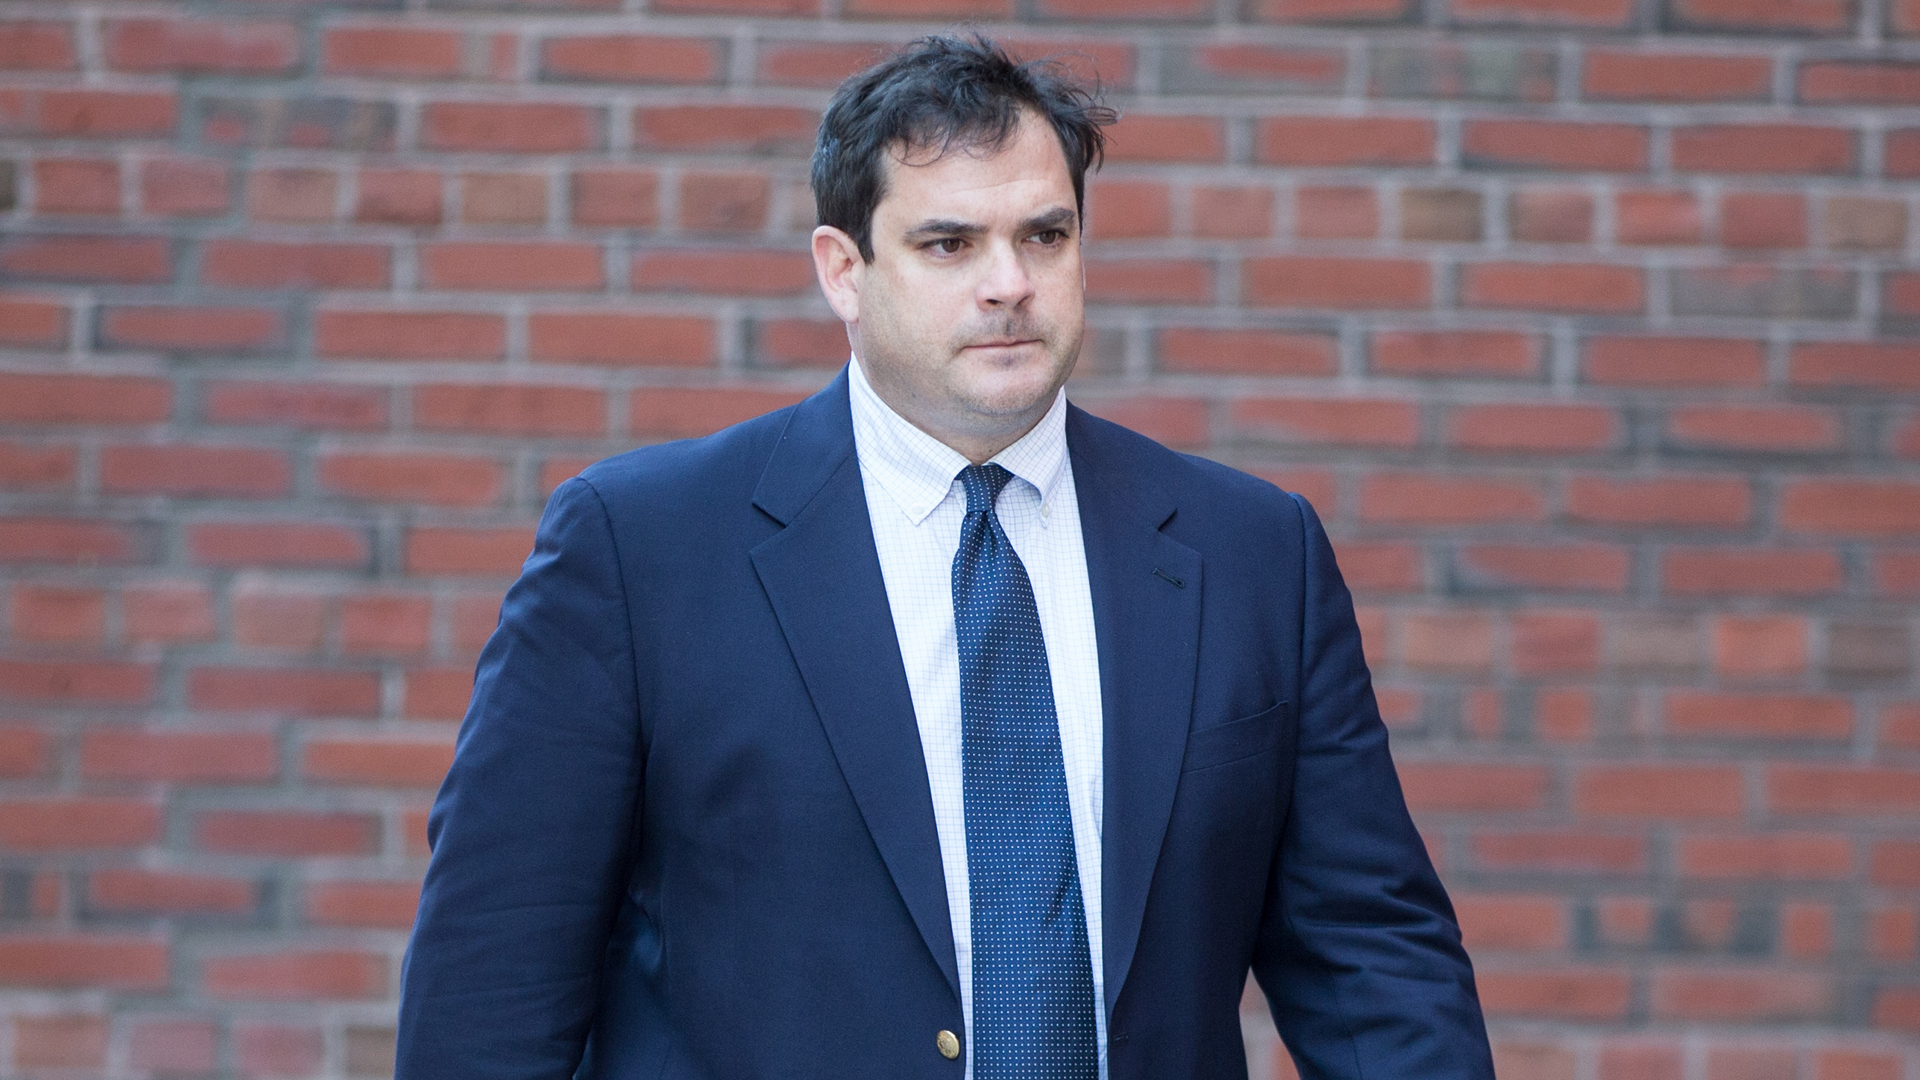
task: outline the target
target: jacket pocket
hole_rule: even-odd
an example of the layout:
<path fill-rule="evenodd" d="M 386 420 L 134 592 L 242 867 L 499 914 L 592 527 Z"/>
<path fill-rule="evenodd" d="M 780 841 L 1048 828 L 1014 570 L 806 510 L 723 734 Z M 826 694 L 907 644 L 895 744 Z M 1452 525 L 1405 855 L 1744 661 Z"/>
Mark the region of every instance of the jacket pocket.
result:
<path fill-rule="evenodd" d="M 1182 771 L 1191 772 L 1248 758 L 1271 750 L 1277 743 L 1290 703 L 1281 702 L 1257 714 L 1191 732 L 1186 742 Z"/>

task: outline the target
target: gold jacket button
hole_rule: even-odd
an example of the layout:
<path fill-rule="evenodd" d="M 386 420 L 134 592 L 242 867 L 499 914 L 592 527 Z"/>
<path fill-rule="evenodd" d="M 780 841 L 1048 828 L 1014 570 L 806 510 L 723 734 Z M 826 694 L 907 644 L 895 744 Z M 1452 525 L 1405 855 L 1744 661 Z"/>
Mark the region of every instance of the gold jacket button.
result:
<path fill-rule="evenodd" d="M 937 1033 L 936 1044 L 938 1050 L 942 1056 L 949 1060 L 958 1059 L 960 1052 L 960 1042 L 954 1033 L 948 1030 L 942 1030 Z"/>

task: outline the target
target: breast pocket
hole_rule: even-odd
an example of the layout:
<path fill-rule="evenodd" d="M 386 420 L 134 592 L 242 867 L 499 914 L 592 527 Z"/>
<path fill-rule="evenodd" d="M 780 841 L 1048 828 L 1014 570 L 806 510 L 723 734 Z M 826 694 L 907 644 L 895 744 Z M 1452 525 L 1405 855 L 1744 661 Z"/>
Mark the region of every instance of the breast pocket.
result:
<path fill-rule="evenodd" d="M 1276 746 L 1290 708 L 1290 702 L 1281 702 L 1257 714 L 1191 732 L 1186 742 L 1182 771 L 1189 772 L 1231 763 L 1269 751 Z"/>

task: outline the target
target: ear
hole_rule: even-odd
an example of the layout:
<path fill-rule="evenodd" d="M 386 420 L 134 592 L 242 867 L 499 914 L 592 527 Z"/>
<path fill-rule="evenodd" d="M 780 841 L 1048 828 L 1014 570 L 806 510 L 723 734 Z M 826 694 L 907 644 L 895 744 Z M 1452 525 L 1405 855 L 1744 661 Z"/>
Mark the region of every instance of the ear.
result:
<path fill-rule="evenodd" d="M 845 323 L 856 324 L 860 317 L 860 291 L 866 267 L 853 237 L 836 227 L 823 225 L 816 228 L 812 234 L 812 254 L 820 288 L 836 315 Z"/>

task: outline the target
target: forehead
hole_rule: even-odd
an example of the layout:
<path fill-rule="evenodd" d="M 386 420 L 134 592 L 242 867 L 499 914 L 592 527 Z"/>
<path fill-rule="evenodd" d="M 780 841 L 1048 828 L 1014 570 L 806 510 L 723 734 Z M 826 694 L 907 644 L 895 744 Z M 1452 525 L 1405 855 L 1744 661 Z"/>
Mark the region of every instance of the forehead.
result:
<path fill-rule="evenodd" d="M 877 216 L 917 216 L 942 210 L 968 209 L 975 214 L 998 211 L 1017 216 L 1053 203 L 1074 204 L 1072 179 L 1058 136 L 1044 118 L 1024 111 L 1017 126 L 999 146 L 955 143 L 947 148 L 894 145 L 885 156 L 883 195 L 875 210 Z"/>

